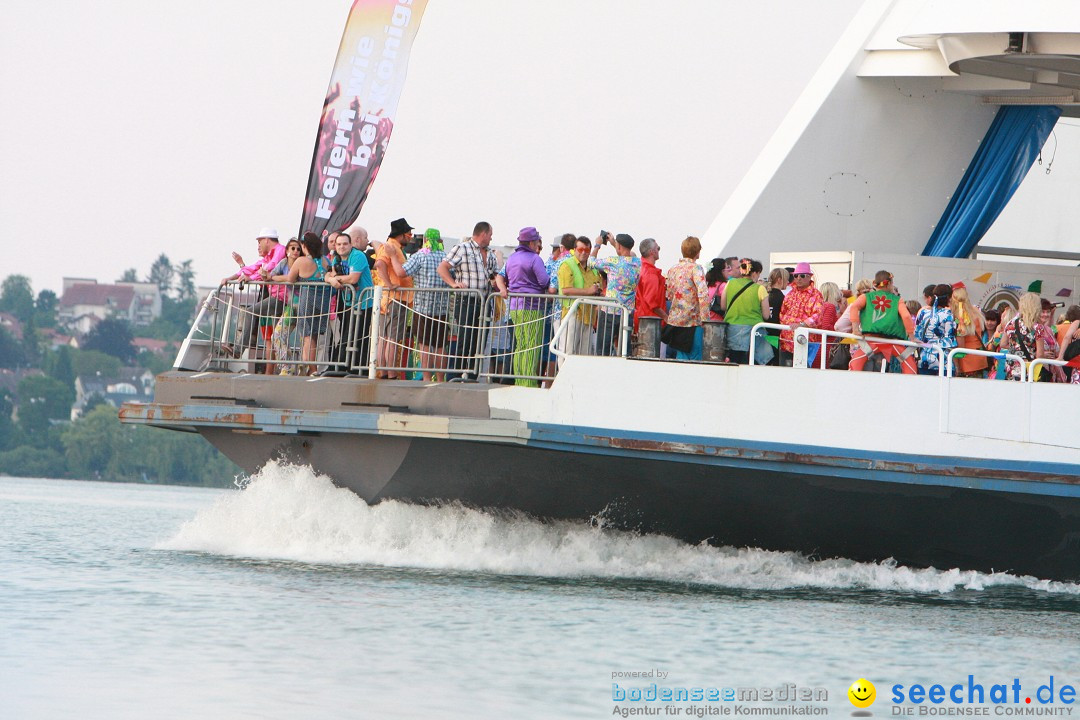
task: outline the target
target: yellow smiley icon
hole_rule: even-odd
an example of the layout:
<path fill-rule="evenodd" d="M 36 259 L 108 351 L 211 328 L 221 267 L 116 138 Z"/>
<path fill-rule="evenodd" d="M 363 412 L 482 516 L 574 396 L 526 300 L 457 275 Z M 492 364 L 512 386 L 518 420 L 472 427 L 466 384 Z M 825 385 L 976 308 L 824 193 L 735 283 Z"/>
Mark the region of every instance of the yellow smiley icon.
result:
<path fill-rule="evenodd" d="M 848 692 L 849 701 L 856 707 L 861 708 L 869 707 L 873 703 L 876 698 L 876 690 L 874 685 L 865 679 L 860 678 L 849 687 Z"/>

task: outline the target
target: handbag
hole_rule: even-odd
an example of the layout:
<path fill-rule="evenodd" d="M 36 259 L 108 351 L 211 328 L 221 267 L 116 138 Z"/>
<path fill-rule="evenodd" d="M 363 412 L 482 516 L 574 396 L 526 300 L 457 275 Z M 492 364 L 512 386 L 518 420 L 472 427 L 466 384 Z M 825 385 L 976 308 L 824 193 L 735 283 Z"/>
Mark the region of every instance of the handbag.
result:
<path fill-rule="evenodd" d="M 690 353 L 693 347 L 697 326 L 681 327 L 668 324 L 664 326 L 661 332 L 661 340 L 667 345 L 683 353 Z"/>
<path fill-rule="evenodd" d="M 1067 345 L 1062 357 L 1066 361 L 1070 361 L 1079 356 L 1080 356 L 1080 338 L 1076 338 Z"/>
<path fill-rule="evenodd" d="M 827 364 L 828 368 L 834 370 L 848 370 L 851 357 L 850 344 L 836 344 L 830 349 Z"/>
<path fill-rule="evenodd" d="M 724 315 L 724 310 L 722 306 L 722 298 L 718 292 L 712 299 L 709 306 L 709 311 L 717 315 Z M 751 281 L 751 282 L 743 286 L 732 298 L 728 305 L 729 309 L 735 302 L 742 293 L 751 286 L 757 284 Z"/>

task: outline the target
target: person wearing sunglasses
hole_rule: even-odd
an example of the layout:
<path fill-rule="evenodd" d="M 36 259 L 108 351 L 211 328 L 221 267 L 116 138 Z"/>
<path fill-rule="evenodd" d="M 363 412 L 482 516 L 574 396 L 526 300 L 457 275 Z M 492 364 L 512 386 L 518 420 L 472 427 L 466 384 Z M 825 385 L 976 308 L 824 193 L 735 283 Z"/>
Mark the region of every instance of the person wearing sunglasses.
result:
<path fill-rule="evenodd" d="M 819 328 L 825 302 L 822 295 L 813 282 L 813 274 L 810 264 L 806 262 L 800 262 L 796 266 L 792 275 L 794 282 L 791 290 L 784 299 L 780 314 L 780 322 L 791 327 L 791 329 L 782 331 L 780 338 L 780 365 L 791 366 L 794 348 L 793 339 L 793 329 L 800 327 Z"/>

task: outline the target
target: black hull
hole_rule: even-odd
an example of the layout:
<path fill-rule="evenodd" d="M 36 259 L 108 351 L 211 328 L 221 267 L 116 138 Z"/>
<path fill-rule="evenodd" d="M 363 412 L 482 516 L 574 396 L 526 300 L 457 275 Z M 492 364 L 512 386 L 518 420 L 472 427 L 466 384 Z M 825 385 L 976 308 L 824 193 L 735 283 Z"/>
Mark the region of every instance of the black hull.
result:
<path fill-rule="evenodd" d="M 250 435 L 247 443 L 226 430 L 221 438 L 213 430 L 204 433 L 239 463 L 253 470 L 269 457 L 284 457 L 306 463 L 372 503 L 386 498 L 419 503 L 460 502 L 474 507 L 518 510 L 539 518 L 590 521 L 600 518 L 605 526 L 668 535 L 688 542 L 800 552 L 815 558 L 843 557 L 861 562 L 891 559 L 908 566 L 1003 572 L 1080 582 L 1080 498 L 827 476 L 800 472 L 797 463 L 782 471 L 680 461 L 678 454 L 660 461 L 631 453 L 597 454 L 485 442 L 378 436 L 336 435 L 293 437 Z"/>

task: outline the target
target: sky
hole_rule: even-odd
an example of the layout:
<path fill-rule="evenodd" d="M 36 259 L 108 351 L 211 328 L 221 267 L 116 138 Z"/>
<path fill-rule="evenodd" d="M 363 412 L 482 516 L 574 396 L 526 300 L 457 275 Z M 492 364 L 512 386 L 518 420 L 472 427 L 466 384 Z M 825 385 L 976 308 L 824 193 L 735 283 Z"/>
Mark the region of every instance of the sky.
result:
<path fill-rule="evenodd" d="M 722 2 L 718 0 L 430 0 L 413 51 L 387 155 L 360 219 L 375 239 L 385 237 L 391 219 L 404 216 L 416 227 L 436 226 L 447 236 L 467 236 L 478 219 L 493 223 L 496 244 L 512 244 L 521 226 L 536 226 L 546 239 L 568 232 L 594 236 L 602 229 L 660 241 L 662 267 L 674 263 L 683 237 L 703 234 L 856 11 L 861 0 Z M 272 225 L 286 238 L 297 232 L 321 106 L 350 4 L 349 0 L 191 0 L 181 3 L 7 0 L 0 35 L 0 218 L 10 248 L 0 274 L 29 274 L 35 290 L 60 290 L 64 275 L 114 281 L 130 266 L 143 276 L 161 252 L 175 262 L 192 259 L 199 285 L 210 285 L 235 269 L 230 252 L 254 257 L 257 229 Z"/>

